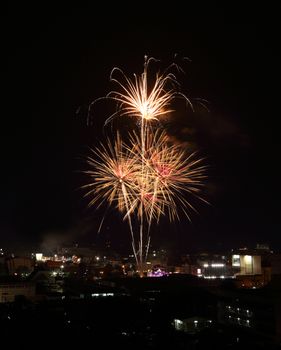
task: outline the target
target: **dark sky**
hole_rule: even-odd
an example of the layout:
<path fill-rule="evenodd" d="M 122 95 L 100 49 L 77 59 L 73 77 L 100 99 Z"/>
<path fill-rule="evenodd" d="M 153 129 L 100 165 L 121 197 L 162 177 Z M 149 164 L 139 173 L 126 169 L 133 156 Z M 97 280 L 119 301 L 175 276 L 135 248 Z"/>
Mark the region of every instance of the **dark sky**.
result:
<path fill-rule="evenodd" d="M 267 242 L 277 249 L 281 249 L 279 172 L 280 116 L 280 55 L 278 51 L 280 43 L 280 5 L 257 5 L 247 8 L 232 2 L 225 8 L 216 5 L 206 6 L 200 3 L 184 7 L 179 3 L 151 8 L 149 3 L 136 3 L 130 8 L 112 6 L 59 7 L 27 6 L 1 8 L 1 156 L 0 245 L 9 246 L 15 245 L 26 246 L 52 241 L 85 241 L 93 243 L 110 236 L 117 246 L 129 243 L 129 234 L 118 214 L 109 213 L 100 236 L 95 233 L 102 213 L 87 209 L 78 187 L 84 182 L 79 170 L 83 167 L 79 158 L 87 153 L 87 147 L 104 135 L 102 125 L 109 111 L 105 105 L 97 107 L 92 128 L 86 125 L 86 113 L 88 104 L 96 98 L 105 95 L 112 87 L 109 82 L 109 72 L 116 65 L 130 74 L 141 72 L 144 54 L 161 59 L 164 65 L 171 62 L 175 53 L 192 59 L 184 68 L 187 74 L 181 77 L 184 91 L 190 96 L 208 99 L 210 112 L 191 116 L 189 111 L 185 120 L 179 117 L 179 125 L 172 128 L 178 138 L 195 144 L 210 166 L 206 196 L 212 205 L 199 205 L 200 215 L 194 215 L 192 224 L 185 219 L 170 226 L 165 219 L 159 226 L 153 228 L 153 244 L 188 250 L 209 248 L 215 250 Z M 181 132 L 184 127 L 192 128 L 192 136 Z"/>

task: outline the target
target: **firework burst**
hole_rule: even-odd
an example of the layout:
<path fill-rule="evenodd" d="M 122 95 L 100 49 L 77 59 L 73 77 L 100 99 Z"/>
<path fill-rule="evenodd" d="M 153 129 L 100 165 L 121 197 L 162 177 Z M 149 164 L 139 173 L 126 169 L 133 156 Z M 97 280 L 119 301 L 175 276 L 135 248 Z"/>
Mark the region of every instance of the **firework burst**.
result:
<path fill-rule="evenodd" d="M 111 81 L 117 85 L 118 89 L 111 91 L 108 95 L 93 102 L 94 103 L 102 99 L 112 100 L 117 103 L 117 111 L 105 120 L 105 126 L 117 116 L 129 116 L 136 117 L 140 122 L 140 133 L 136 132 L 129 134 L 129 142 L 125 145 L 118 132 L 116 139 L 113 143 L 109 140 L 92 151 L 92 155 L 87 158 L 89 169 L 85 172 L 90 178 L 90 183 L 82 187 L 87 190 L 86 197 L 90 197 L 89 206 L 100 206 L 106 202 L 109 206 L 114 206 L 122 213 L 124 220 L 128 221 L 131 233 L 133 250 L 139 271 L 142 277 L 150 242 L 150 229 L 153 221 L 159 222 L 160 217 L 167 214 L 171 221 L 179 218 L 180 210 L 190 219 L 190 211 L 196 211 L 191 201 L 192 196 L 205 201 L 200 195 L 205 176 L 205 168 L 202 164 L 202 159 L 198 159 L 194 153 L 187 156 L 186 152 L 178 145 L 171 143 L 166 133 L 158 130 L 153 131 L 150 123 L 174 111 L 171 105 L 176 98 L 182 98 L 192 107 L 190 100 L 179 90 L 180 86 L 175 75 L 171 72 L 171 68 L 178 67 L 174 64 L 170 66 L 162 73 L 158 73 L 148 82 L 148 70 L 149 64 L 156 59 L 145 57 L 143 73 L 139 76 L 135 74 L 133 79 L 128 78 L 120 68 L 113 68 L 110 77 Z M 132 216 L 137 217 L 139 224 L 138 233 L 133 229 Z"/>
<path fill-rule="evenodd" d="M 141 161 L 145 165 L 143 174 L 139 175 L 140 179 L 144 178 L 146 198 L 144 206 L 148 222 L 150 223 L 153 218 L 158 222 L 162 214 L 168 214 L 170 220 L 179 219 L 179 211 L 183 211 L 190 221 L 190 211 L 197 211 L 191 203 L 192 196 L 206 202 L 200 195 L 200 193 L 206 177 L 206 166 L 202 164 L 203 159 L 197 158 L 196 152 L 189 155 L 180 146 L 171 143 L 167 134 L 163 131 L 158 130 L 154 133 L 149 132 L 146 136 L 145 152 Z M 133 151 L 134 155 L 141 155 L 140 142 L 138 135 L 134 133 L 134 138 L 131 142 L 135 145 Z"/>
<path fill-rule="evenodd" d="M 130 143 L 125 144 L 118 133 L 114 144 L 108 139 L 106 143 L 95 149 L 87 159 L 89 169 L 85 172 L 90 178 L 90 183 L 83 186 L 87 191 L 85 196 L 90 198 L 89 205 L 99 207 L 103 204 L 116 207 L 123 214 L 123 219 L 128 221 L 131 233 L 133 249 L 136 261 L 140 264 L 143 253 L 135 244 L 135 234 L 132 223 L 132 217 L 136 216 L 144 224 L 144 216 L 147 224 L 146 246 L 148 250 L 149 233 L 153 219 L 158 223 L 161 216 L 167 214 L 171 221 L 179 218 L 179 211 L 183 211 L 190 221 L 190 211 L 197 211 L 191 203 L 192 196 L 205 201 L 199 194 L 205 177 L 205 166 L 201 165 L 202 159 L 196 159 L 195 154 L 188 155 L 177 145 L 171 144 L 167 135 L 164 131 L 157 131 L 153 133 L 149 132 L 146 136 L 145 153 L 141 153 L 141 145 L 140 138 L 137 133 L 130 134 Z"/>
<path fill-rule="evenodd" d="M 117 111 L 105 120 L 105 126 L 117 116 L 132 116 L 146 122 L 156 120 L 160 117 L 168 114 L 174 111 L 171 107 L 172 102 L 178 98 L 184 99 L 189 106 L 193 108 L 190 99 L 185 96 L 180 90 L 180 85 L 174 73 L 172 73 L 172 69 L 180 70 L 180 68 L 175 64 L 170 65 L 163 73 L 158 72 L 154 75 L 151 74 L 151 79 L 148 81 L 149 76 L 148 71 L 151 63 L 157 61 L 156 59 L 145 56 L 144 68 L 141 75 L 134 74 L 133 79 L 129 78 L 120 68 L 116 67 L 111 71 L 110 77 L 110 81 L 116 85 L 118 89 L 110 91 L 107 96 L 96 99 L 91 106 L 98 101 L 105 99 L 111 100 L 117 103 Z"/>
<path fill-rule="evenodd" d="M 136 191 L 137 189 L 134 183 L 138 168 L 137 160 L 133 157 L 132 153 L 128 151 L 128 147 L 123 143 L 118 133 L 115 143 L 111 143 L 109 138 L 105 144 L 100 143 L 100 147 L 92 150 L 92 155 L 87 157 L 87 162 L 90 169 L 84 172 L 90 177 L 91 183 L 83 186 L 83 188 L 87 189 L 86 197 L 92 197 L 89 203 L 89 207 L 97 204 L 98 207 L 107 202 L 111 205 L 115 205 L 118 210 L 123 213 L 128 211 L 126 203 L 131 207 L 133 201 L 136 196 Z"/>
<path fill-rule="evenodd" d="M 81 187 L 87 190 L 85 196 L 90 198 L 88 205 L 100 207 L 103 204 L 114 205 L 120 212 L 124 214 L 124 218 L 128 220 L 132 241 L 132 246 L 137 265 L 139 265 L 139 260 L 135 245 L 135 237 L 131 219 L 131 215 L 136 205 L 136 199 L 139 193 L 136 181 L 139 168 L 138 161 L 128 149 L 128 148 L 122 141 L 118 133 L 114 144 L 108 139 L 106 144 L 102 144 L 97 148 L 92 151 L 92 155 L 87 157 L 87 162 L 89 169 L 84 172 L 92 181 Z"/>

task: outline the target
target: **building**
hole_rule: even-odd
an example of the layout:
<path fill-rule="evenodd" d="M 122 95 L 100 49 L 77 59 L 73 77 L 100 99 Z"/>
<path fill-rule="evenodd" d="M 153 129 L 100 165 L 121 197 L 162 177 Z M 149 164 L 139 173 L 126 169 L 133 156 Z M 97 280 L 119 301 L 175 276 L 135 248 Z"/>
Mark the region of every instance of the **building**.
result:
<path fill-rule="evenodd" d="M 265 247 L 258 246 L 258 248 L 251 250 L 245 248 L 236 252 L 232 254 L 232 268 L 235 274 L 237 286 L 243 288 L 260 288 L 268 284 L 271 280 L 272 272 L 276 273 L 281 272 L 280 266 L 278 269 L 278 262 L 281 261 L 278 256 L 269 250 L 264 248 Z"/>
<path fill-rule="evenodd" d="M 15 301 L 17 297 L 24 297 L 28 299 L 33 299 L 35 296 L 35 284 L 29 282 L 11 281 L 9 282 L 0 282 L 0 303 L 10 302 L 14 302 Z"/>
<path fill-rule="evenodd" d="M 197 263 L 198 267 L 197 272 L 198 277 L 201 277 L 209 279 L 214 279 L 221 278 L 219 279 L 229 278 L 233 278 L 234 276 L 233 271 L 230 264 L 229 264 L 226 256 L 224 255 L 215 254 L 211 254 L 203 253 L 205 254 L 200 254 L 197 259 Z"/>
<path fill-rule="evenodd" d="M 230 329 L 240 330 L 247 333 L 257 341 L 257 343 L 269 343 L 280 344 L 281 340 L 281 279 L 279 278 L 278 282 L 272 281 L 265 287 L 260 289 L 239 289 L 225 290 L 221 289 L 216 291 L 218 299 L 217 309 L 218 311 L 217 321 Z"/>
<path fill-rule="evenodd" d="M 246 254 L 236 254 L 232 255 L 232 266 L 235 268 L 239 268 L 238 270 L 237 275 L 258 275 L 262 274 L 261 267 L 261 255 L 255 255 L 248 253 Z"/>
<path fill-rule="evenodd" d="M 201 331 L 206 328 L 209 328 L 212 324 L 213 320 L 201 317 L 189 317 L 191 318 L 181 319 L 174 319 L 172 324 L 175 329 L 175 330 L 184 332 L 190 334 L 195 334 Z"/>
<path fill-rule="evenodd" d="M 25 275 L 25 276 L 29 274 L 33 271 L 34 267 L 34 263 L 32 259 L 27 257 L 12 257 L 6 259 L 6 263 L 9 275 Z"/>

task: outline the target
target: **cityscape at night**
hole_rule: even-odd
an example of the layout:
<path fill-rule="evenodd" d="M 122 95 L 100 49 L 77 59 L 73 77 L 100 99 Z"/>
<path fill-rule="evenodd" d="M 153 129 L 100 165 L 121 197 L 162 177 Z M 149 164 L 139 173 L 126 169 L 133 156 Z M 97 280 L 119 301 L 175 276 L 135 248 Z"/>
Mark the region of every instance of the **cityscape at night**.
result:
<path fill-rule="evenodd" d="M 40 344 L 46 340 L 54 347 L 92 344 L 103 349 L 244 349 L 279 349 L 281 345 L 281 262 L 279 165 L 279 108 L 280 54 L 278 50 L 281 8 L 279 4 L 244 6 L 234 3 L 222 6 L 216 3 L 204 5 L 199 2 L 182 7 L 175 5 L 128 8 L 125 4 L 103 5 L 85 4 L 62 6 L 21 4 L 4 6 L 1 14 L 2 80 L 0 235 L 0 322 L 3 339 L 10 346 Z"/>

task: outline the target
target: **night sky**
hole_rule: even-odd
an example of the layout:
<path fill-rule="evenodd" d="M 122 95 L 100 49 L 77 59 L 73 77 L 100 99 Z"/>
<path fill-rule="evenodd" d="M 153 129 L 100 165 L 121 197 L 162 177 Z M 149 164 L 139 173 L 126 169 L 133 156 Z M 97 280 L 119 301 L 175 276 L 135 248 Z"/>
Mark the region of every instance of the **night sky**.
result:
<path fill-rule="evenodd" d="M 66 7 L 9 7 L 1 10 L 1 156 L 0 245 L 29 247 L 38 244 L 53 244 L 76 241 L 94 244 L 109 238 L 119 250 L 130 245 L 129 231 L 117 213 L 109 212 L 101 233 L 96 233 L 103 211 L 89 210 L 79 187 L 85 180 L 81 171 L 85 165 L 81 159 L 88 153 L 88 147 L 104 137 L 103 123 L 110 112 L 108 106 L 101 104 L 93 113 L 93 126 L 86 126 L 88 103 L 112 90 L 108 75 L 114 66 L 122 67 L 128 74 L 141 73 L 144 54 L 161 59 L 163 68 L 172 62 L 175 53 L 189 57 L 192 62 L 184 63 L 185 75 L 180 77 L 184 92 L 189 96 L 207 99 L 209 111 L 192 113 L 187 110 L 167 124 L 168 131 L 178 139 L 199 150 L 209 166 L 205 196 L 211 205 L 197 205 L 200 215 L 193 215 L 192 224 L 183 217 L 180 223 L 168 224 L 165 218 L 159 226 L 153 228 L 152 246 L 161 246 L 183 251 L 206 249 L 217 251 L 246 245 L 252 247 L 258 242 L 267 242 L 275 249 L 281 249 L 280 226 L 280 176 L 279 172 L 280 114 L 280 55 L 278 51 L 280 44 L 280 6 L 259 5 L 249 8 L 233 4 L 224 9 L 214 4 L 208 7 L 198 2 L 197 6 L 187 5 L 184 9 L 180 3 L 151 8 L 149 3 L 133 4 L 132 8 L 104 6 Z M 125 119 L 118 121 L 118 127 L 125 130 L 129 122 Z"/>

